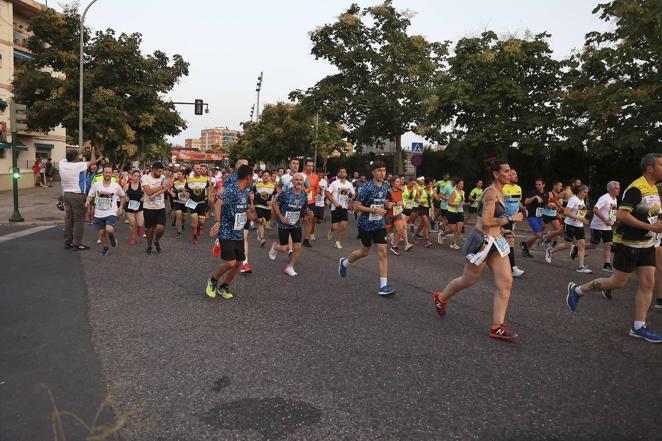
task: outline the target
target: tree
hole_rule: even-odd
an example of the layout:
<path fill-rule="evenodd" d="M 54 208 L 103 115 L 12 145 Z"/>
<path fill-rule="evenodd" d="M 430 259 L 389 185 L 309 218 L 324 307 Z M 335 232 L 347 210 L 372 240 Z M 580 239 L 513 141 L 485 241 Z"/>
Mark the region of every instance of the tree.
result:
<path fill-rule="evenodd" d="M 266 105 L 260 116 L 260 120 L 256 122 L 243 122 L 244 132 L 238 142 L 230 151 L 231 160 L 237 159 L 241 156 L 253 161 L 257 160 L 270 161 L 275 163 L 287 160 L 294 157 L 308 157 L 314 155 L 315 129 L 315 116 L 309 113 L 300 104 L 280 102 L 274 105 Z M 318 144 L 321 152 L 330 151 L 333 147 L 344 148 L 345 143 L 342 138 L 342 128 L 337 124 L 330 124 L 320 119 L 318 130 Z"/>
<path fill-rule="evenodd" d="M 615 0 L 599 5 L 593 10 L 602 20 L 613 23 L 614 29 L 607 32 L 592 32 L 586 35 L 585 44 L 582 51 L 568 60 L 566 80 L 568 85 L 564 98 L 565 135 L 597 157 L 613 156 L 616 161 L 636 161 L 646 152 L 659 151 L 662 138 L 662 82 L 662 0 Z"/>
<path fill-rule="evenodd" d="M 557 134 L 559 101 L 558 91 L 561 86 L 560 63 L 551 57 L 551 50 L 547 42 L 549 35 L 545 33 L 523 38 L 510 37 L 500 40 L 494 32 L 486 31 L 479 37 L 463 38 L 458 41 L 449 62 L 448 77 L 443 77 L 427 101 L 424 110 L 433 133 L 442 134 L 447 131 L 449 142 L 447 151 L 475 164 L 477 173 L 483 165 L 482 160 L 497 157 L 506 157 L 513 147 L 526 154 L 545 155 L 547 150 L 558 145 L 559 139 Z M 452 118 L 452 124 L 445 127 L 443 122 Z"/>
<path fill-rule="evenodd" d="M 182 75 L 188 75 L 188 65 L 179 54 L 171 59 L 159 50 L 147 56 L 140 52 L 141 35 L 137 33 L 116 35 L 112 29 L 96 32 L 92 38 L 88 29 L 85 33 L 84 120 L 85 137 L 111 157 L 133 157 L 138 153 L 140 144 L 161 145 L 167 135 L 174 136 L 186 128 L 186 124 L 165 96 L 174 86 Z M 27 43 L 34 59 L 16 66 L 13 84 L 16 100 L 28 105 L 28 126 L 35 131 L 48 131 L 59 125 L 63 126 L 71 138 L 78 134 L 79 72 L 79 16 L 75 6 L 70 5 L 60 14 L 48 8 L 33 18 L 30 27 L 33 35 Z"/>
<path fill-rule="evenodd" d="M 402 173 L 402 155 L 401 136 L 411 130 L 416 131 L 422 101 L 437 75 L 443 75 L 442 63 L 447 51 L 446 44 L 428 42 L 423 36 L 407 34 L 411 15 L 408 11 L 399 11 L 394 8 L 391 0 L 387 0 L 383 4 L 363 9 L 353 3 L 334 23 L 325 25 L 311 32 L 310 37 L 313 44 L 312 53 L 316 59 L 324 59 L 331 63 L 339 72 L 324 78 L 304 93 L 295 93 L 290 97 L 300 100 L 306 108 L 317 110 L 328 121 L 341 121 L 349 138 L 357 143 L 371 143 L 383 138 L 396 140 L 395 173 Z"/>

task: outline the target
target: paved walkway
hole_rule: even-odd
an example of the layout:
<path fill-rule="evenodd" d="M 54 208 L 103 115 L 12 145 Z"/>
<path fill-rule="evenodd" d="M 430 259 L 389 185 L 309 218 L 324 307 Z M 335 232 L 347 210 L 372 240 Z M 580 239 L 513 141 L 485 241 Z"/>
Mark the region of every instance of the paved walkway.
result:
<path fill-rule="evenodd" d="M 19 190 L 19 211 L 25 221 L 20 224 L 33 225 L 48 225 L 64 223 L 64 212 L 57 209 L 55 203 L 61 192 L 60 182 L 54 182 L 53 187 L 47 188 L 33 187 Z M 0 192 L 0 225 L 8 224 L 13 211 L 13 194 L 11 190 Z"/>

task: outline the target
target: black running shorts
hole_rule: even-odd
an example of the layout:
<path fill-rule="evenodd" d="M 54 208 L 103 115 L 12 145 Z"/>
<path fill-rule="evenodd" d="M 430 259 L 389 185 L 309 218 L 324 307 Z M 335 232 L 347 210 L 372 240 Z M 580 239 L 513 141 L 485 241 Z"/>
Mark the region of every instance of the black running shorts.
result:
<path fill-rule="evenodd" d="M 613 230 L 603 230 L 591 229 L 591 243 L 598 245 L 601 241 L 604 243 L 611 243 L 613 240 Z"/>
<path fill-rule="evenodd" d="M 335 208 L 332 212 L 331 210 L 331 215 L 332 223 L 335 224 L 342 222 L 347 222 L 348 220 L 348 210 L 344 208 Z"/>
<path fill-rule="evenodd" d="M 233 261 L 235 260 L 243 262 L 245 260 L 244 241 L 240 240 L 220 239 L 219 243 L 221 250 L 220 258 L 224 261 Z"/>
<path fill-rule="evenodd" d="M 152 228 L 157 225 L 161 225 L 165 226 L 166 222 L 166 212 L 165 208 L 161 209 L 149 209 L 143 208 L 144 220 L 144 226 L 147 228 Z"/>
<path fill-rule="evenodd" d="M 632 273 L 636 267 L 649 266 L 655 267 L 656 263 L 656 256 L 655 247 L 641 248 L 635 248 L 620 244 L 615 244 L 614 249 L 613 268 L 624 273 Z"/>
<path fill-rule="evenodd" d="M 576 227 L 568 224 L 564 224 L 565 230 L 565 236 L 564 238 L 566 242 L 571 242 L 574 240 L 585 240 L 585 231 L 583 227 Z"/>
<path fill-rule="evenodd" d="M 379 244 L 386 244 L 387 242 L 386 240 L 387 232 L 385 228 L 372 231 L 369 231 L 358 229 L 359 237 L 363 246 L 367 247 L 371 247 L 372 243 Z"/>
<path fill-rule="evenodd" d="M 301 226 L 296 228 L 290 229 L 279 228 L 278 231 L 279 242 L 281 246 L 288 244 L 290 235 L 293 243 L 302 243 L 302 230 Z"/>

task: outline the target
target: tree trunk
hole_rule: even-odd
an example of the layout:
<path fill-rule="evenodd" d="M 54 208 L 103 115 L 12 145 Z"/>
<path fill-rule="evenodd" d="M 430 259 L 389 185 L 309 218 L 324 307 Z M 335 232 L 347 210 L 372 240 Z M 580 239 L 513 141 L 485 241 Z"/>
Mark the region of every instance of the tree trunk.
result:
<path fill-rule="evenodd" d="M 398 176 L 404 173 L 403 167 L 402 150 L 401 139 L 402 135 L 395 135 L 396 148 L 394 154 L 393 176 Z"/>

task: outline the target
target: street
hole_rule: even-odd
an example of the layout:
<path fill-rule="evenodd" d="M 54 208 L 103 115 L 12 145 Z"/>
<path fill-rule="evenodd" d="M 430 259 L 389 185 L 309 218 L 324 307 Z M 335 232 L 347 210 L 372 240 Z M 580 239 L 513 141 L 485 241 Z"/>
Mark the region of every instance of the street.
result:
<path fill-rule="evenodd" d="M 634 282 L 609 301 L 598 295 L 584 297 L 575 314 L 565 306 L 565 287 L 570 280 L 585 281 L 595 276 L 577 274 L 566 253 L 551 265 L 545 264 L 542 251 L 534 250 L 535 259 L 516 258 L 526 276 L 514 282 L 507 323 L 521 335 L 516 343 L 489 339 L 493 284 L 488 270 L 479 284 L 451 300 L 445 320 L 435 315 L 430 294 L 462 272 L 462 251 L 418 246 L 399 257 L 389 254 L 389 283 L 399 291 L 392 299 L 377 296 L 377 262 L 375 254 L 350 266 L 348 279 L 337 276 L 337 261 L 358 246 L 352 221 L 342 251 L 326 240 L 327 225 L 320 225 L 312 249 L 303 249 L 295 279 L 282 274 L 285 256 L 272 263 L 251 232 L 249 260 L 255 272 L 238 276 L 233 286 L 234 300 L 209 300 L 203 289 L 216 264 L 211 255 L 212 240 L 206 235 L 199 245 L 190 245 L 190 226 L 179 241 L 168 224 L 161 255 L 145 256 L 143 246 L 129 246 L 126 225 L 119 226 L 120 245 L 104 258 L 97 251 L 94 228 L 86 226 L 86 241 L 93 249 L 79 254 L 61 248 L 61 227 L 0 243 L 0 258 L 24 261 L 39 253 L 39 266 L 12 265 L 3 267 L 2 335 L 10 339 L 2 347 L 2 396 L 12 398 L 0 404 L 0 440 L 49 438 L 23 435 L 35 427 L 23 417 L 33 412 L 32 424 L 44 424 L 49 417 L 47 406 L 29 407 L 37 383 L 51 384 L 60 409 L 83 412 L 88 422 L 105 394 L 112 395 L 114 418 L 128 419 L 119 436 L 127 440 L 311 440 L 444 439 L 453 440 L 662 440 L 658 408 L 662 379 L 657 373 L 662 362 L 660 347 L 627 336 L 633 305 Z M 34 324 L 41 333 L 30 336 L 30 354 L 20 355 L 15 348 L 22 317 L 45 306 L 28 295 L 57 296 L 74 303 L 74 310 L 52 309 L 50 322 Z M 48 350 L 65 336 L 54 336 L 48 328 L 72 317 L 68 351 Z M 654 330 L 662 330 L 662 314 L 650 312 L 648 325 Z M 593 268 L 599 268 L 599 252 L 593 250 L 587 260 Z M 48 372 L 67 368 L 71 383 Z M 36 363 L 45 369 L 26 371 Z M 89 328 L 75 324 L 88 319 Z M 86 394 L 85 402 L 71 398 Z"/>

